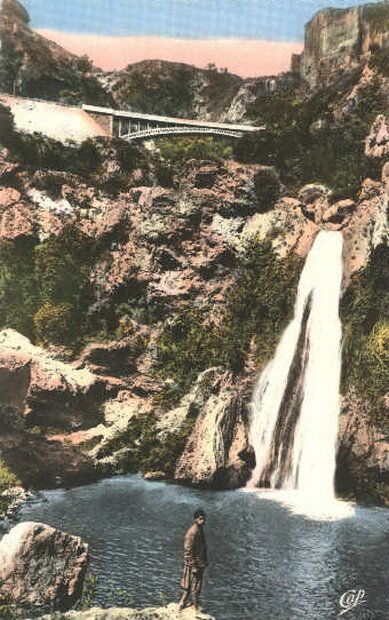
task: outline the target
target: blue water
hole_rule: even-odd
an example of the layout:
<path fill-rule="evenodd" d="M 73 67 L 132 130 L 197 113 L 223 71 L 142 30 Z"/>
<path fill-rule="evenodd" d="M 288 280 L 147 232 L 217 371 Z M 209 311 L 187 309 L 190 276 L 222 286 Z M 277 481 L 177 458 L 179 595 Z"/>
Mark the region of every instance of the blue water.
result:
<path fill-rule="evenodd" d="M 364 590 L 364 602 L 340 615 L 343 620 L 378 619 L 389 618 L 389 509 L 357 507 L 352 517 L 332 521 L 311 519 L 294 513 L 278 502 L 240 491 L 220 492 L 202 491 L 163 483 L 145 482 L 140 476 L 120 476 L 83 487 L 45 492 L 41 501 L 24 507 L 20 514 L 21 519 L 40 521 L 80 536 L 90 544 L 91 570 L 97 577 L 95 602 L 102 606 L 123 605 L 146 606 L 178 600 L 183 537 L 197 507 L 203 507 L 207 513 L 206 535 L 210 562 L 206 575 L 202 598 L 202 606 L 218 620 L 332 620 L 343 610 L 339 603 L 341 595 L 351 589 Z"/>

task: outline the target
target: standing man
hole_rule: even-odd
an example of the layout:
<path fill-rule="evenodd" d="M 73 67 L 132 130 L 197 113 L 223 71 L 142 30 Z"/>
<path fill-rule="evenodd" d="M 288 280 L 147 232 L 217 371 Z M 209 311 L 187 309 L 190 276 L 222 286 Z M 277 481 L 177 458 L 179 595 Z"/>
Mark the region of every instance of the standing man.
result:
<path fill-rule="evenodd" d="M 179 603 L 179 610 L 184 609 L 187 604 L 189 597 L 191 597 L 195 611 L 199 611 L 199 599 L 202 587 L 204 569 L 207 565 L 207 550 L 205 538 L 203 530 L 206 518 L 204 510 L 199 509 L 194 512 L 193 523 L 186 533 L 184 541 L 184 565 L 183 574 L 180 585 L 184 592 Z"/>

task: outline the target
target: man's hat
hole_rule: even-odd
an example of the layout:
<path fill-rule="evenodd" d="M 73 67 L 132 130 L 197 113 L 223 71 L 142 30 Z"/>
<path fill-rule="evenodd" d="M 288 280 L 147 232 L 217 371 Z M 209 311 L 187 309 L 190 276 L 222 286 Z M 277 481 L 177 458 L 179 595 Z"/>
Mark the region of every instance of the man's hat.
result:
<path fill-rule="evenodd" d="M 204 517 L 205 519 L 205 512 L 202 508 L 198 509 L 194 512 L 194 517 L 193 515 L 194 520 L 198 518 L 199 517 Z"/>

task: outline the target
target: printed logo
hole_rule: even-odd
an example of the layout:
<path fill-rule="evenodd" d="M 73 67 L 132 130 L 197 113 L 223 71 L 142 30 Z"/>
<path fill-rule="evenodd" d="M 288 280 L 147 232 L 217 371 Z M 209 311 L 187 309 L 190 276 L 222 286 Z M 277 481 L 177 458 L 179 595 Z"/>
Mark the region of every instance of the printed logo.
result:
<path fill-rule="evenodd" d="M 353 609 L 359 605 L 366 603 L 365 590 L 361 589 L 350 589 L 342 594 L 339 601 L 340 606 L 342 609 L 338 615 L 339 617 Z"/>

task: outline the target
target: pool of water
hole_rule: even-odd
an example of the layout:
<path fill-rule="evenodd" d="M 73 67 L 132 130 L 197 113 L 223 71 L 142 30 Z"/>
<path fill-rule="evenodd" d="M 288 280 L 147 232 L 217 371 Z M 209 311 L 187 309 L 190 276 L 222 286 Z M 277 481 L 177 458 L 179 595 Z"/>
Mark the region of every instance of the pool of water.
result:
<path fill-rule="evenodd" d="M 202 598 L 202 606 L 218 620 L 330 620 L 339 617 L 348 620 L 389 618 L 389 510 L 382 508 L 366 508 L 341 505 L 341 510 L 332 514 L 315 515 L 293 507 L 293 503 L 285 502 L 281 495 L 239 491 L 213 492 L 154 482 L 146 482 L 139 476 L 119 476 L 80 488 L 43 492 L 41 501 L 25 506 L 20 513 L 20 520 L 41 521 L 81 537 L 90 544 L 91 571 L 97 578 L 94 601 L 101 606 L 124 605 L 146 606 L 178 600 L 183 537 L 196 508 L 203 507 L 207 514 L 206 534 L 210 562 L 206 574 Z M 352 597 L 341 596 L 350 590 L 364 593 L 357 606 L 346 610 L 346 600 L 351 601 Z"/>

